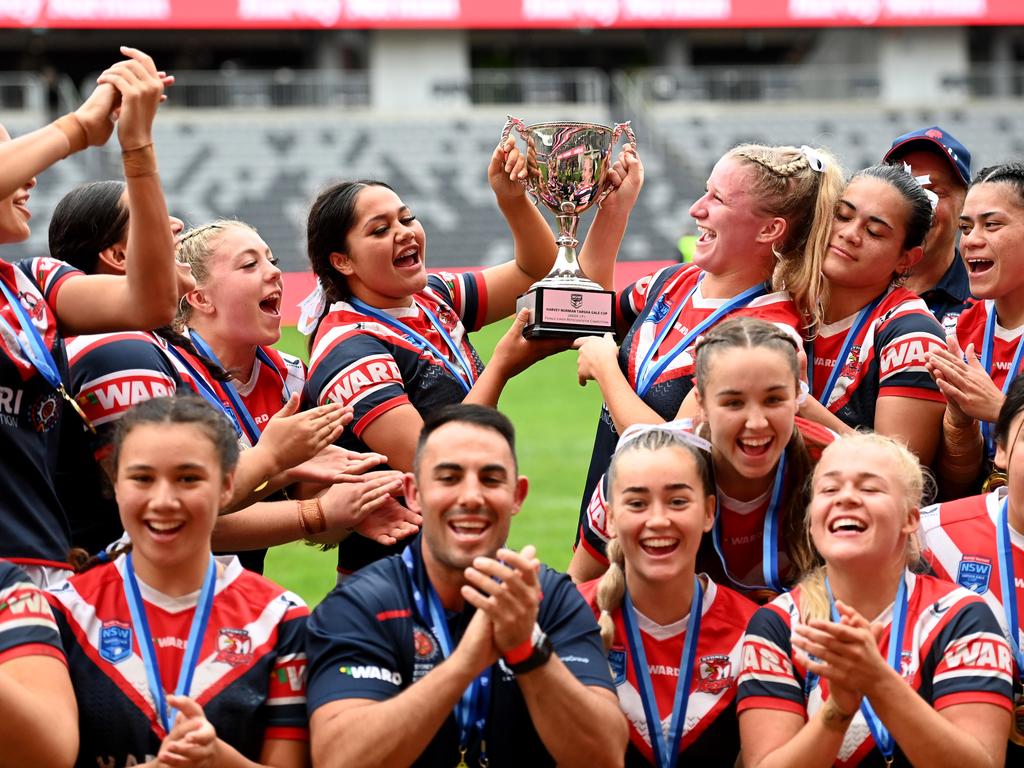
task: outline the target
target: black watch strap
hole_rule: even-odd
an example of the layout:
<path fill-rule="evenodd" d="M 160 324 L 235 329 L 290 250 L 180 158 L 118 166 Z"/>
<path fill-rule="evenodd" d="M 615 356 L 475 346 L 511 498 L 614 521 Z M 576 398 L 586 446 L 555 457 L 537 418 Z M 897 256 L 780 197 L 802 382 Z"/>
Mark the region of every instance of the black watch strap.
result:
<path fill-rule="evenodd" d="M 533 651 L 530 656 L 517 664 L 509 665 L 509 669 L 516 675 L 524 674 L 542 666 L 547 663 L 551 656 L 553 651 L 553 647 L 551 642 L 547 635 L 536 626 L 533 641 Z"/>

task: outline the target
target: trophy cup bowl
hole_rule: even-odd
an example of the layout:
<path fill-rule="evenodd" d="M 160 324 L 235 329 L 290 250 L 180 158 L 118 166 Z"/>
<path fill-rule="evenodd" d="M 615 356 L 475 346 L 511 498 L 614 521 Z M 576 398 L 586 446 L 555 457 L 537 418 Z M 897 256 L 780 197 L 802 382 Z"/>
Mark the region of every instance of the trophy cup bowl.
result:
<path fill-rule="evenodd" d="M 625 134 L 635 149 L 635 138 L 628 122 L 611 127 L 593 123 L 573 122 L 547 122 L 527 126 L 519 119 L 509 116 L 502 134 L 502 142 L 506 141 L 514 128 L 526 144 L 527 176 L 523 182 L 531 196 L 554 213 L 558 224 L 557 255 L 551 272 L 517 299 L 517 311 L 528 308 L 531 316 L 522 334 L 528 338 L 567 338 L 614 333 L 614 292 L 605 290 L 583 273 L 576 258 L 577 232 L 580 216 L 607 193 L 606 177 L 613 151 L 621 135 Z"/>

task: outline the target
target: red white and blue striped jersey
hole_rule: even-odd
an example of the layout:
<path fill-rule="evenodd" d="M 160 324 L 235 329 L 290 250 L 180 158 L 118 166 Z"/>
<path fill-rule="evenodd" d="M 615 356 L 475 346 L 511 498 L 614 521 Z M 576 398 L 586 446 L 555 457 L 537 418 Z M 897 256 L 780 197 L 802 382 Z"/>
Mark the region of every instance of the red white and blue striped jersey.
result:
<path fill-rule="evenodd" d="M 974 344 L 974 352 L 980 359 L 983 352 L 985 329 L 989 314 L 994 311 L 994 300 L 973 300 L 959 316 L 956 327 L 956 336 L 962 350 L 966 350 L 968 344 Z M 995 322 L 992 357 L 992 369 L 989 373 L 996 386 L 1003 388 L 1016 352 L 1024 334 L 1024 325 L 1009 329 L 1001 326 L 997 318 Z"/>
<path fill-rule="evenodd" d="M 991 611 L 978 595 L 941 579 L 905 572 L 909 600 L 900 670 L 903 679 L 937 711 L 957 704 L 986 703 L 1010 710 L 1013 664 L 1010 649 Z M 752 619 L 743 640 L 741 669 L 738 681 L 737 711 L 741 714 L 748 709 L 769 709 L 791 712 L 806 718 L 814 716 L 828 697 L 828 682 L 808 674 L 791 646 L 792 627 L 798 623 L 802 587 L 798 587 L 759 609 Z M 834 765 L 843 767 L 884 764 L 862 713 L 859 709 L 849 726 Z M 876 620 L 884 629 L 879 648 L 884 658 L 888 654 L 894 605 L 890 605 Z M 909 764 L 896 745 L 896 765 Z"/>
<path fill-rule="evenodd" d="M 433 353 L 414 344 L 398 330 L 362 312 L 345 300 L 332 305 L 317 332 L 311 355 L 306 399 L 318 405 L 336 401 L 354 407 L 354 420 L 339 439 L 342 446 L 361 451 L 370 450 L 360 439 L 365 430 L 377 417 L 400 405 L 411 404 L 423 415 L 440 406 L 460 402 L 466 394 L 455 378 Z M 480 328 L 486 315 L 486 286 L 479 273 L 467 272 L 459 274 L 443 273 L 430 275 L 425 290 L 416 294 L 414 306 L 379 310 L 422 335 L 451 360 L 451 351 L 419 307 L 425 307 L 436 317 L 473 367 L 474 379 L 482 370 L 483 364 L 469 341 L 467 332 Z"/>
<path fill-rule="evenodd" d="M 0 557 L 22 564 L 64 567 L 70 540 L 69 525 L 60 501 L 56 478 L 64 400 L 25 357 L 16 338 L 10 337 L 4 324 L 0 324 L 0 489 Z M 64 343 L 60 336 L 55 308 L 58 294 L 66 281 L 81 275 L 79 271 L 60 261 L 45 257 L 25 260 L 12 264 L 0 260 L 0 278 L 17 297 L 53 357 L 62 380 L 67 381 L 67 360 Z M 16 313 L 0 293 L 0 317 L 24 339 Z M 79 417 L 72 413 L 67 417 L 77 421 Z"/>
<path fill-rule="evenodd" d="M 676 264 L 664 268 L 635 282 L 619 293 L 616 307 L 618 324 L 630 326 L 619 348 L 619 366 L 634 391 L 638 390 L 640 368 L 675 311 L 697 285 L 696 289 L 682 308 L 658 349 L 653 351 L 651 361 L 655 363 L 685 337 L 687 333 L 726 303 L 729 299 L 705 298 L 697 284 L 703 272 L 693 264 Z M 679 353 L 654 380 L 647 392 L 641 396 L 644 402 L 666 420 L 674 419 L 683 401 L 693 385 L 694 365 L 693 344 Z M 743 316 L 754 317 L 792 330 L 795 340 L 799 341 L 800 315 L 788 292 L 766 293 L 721 319 Z M 602 406 L 580 511 L 581 523 L 584 517 L 594 489 L 607 467 L 619 438 L 607 406 Z"/>
<path fill-rule="evenodd" d="M 707 578 L 703 599 L 700 629 L 683 734 L 680 745 L 681 764 L 726 766 L 734 763 L 739 751 L 739 735 L 734 702 L 739 671 L 741 642 L 744 630 L 758 606 L 738 593 Z M 629 721 L 630 742 L 626 757 L 626 766 L 654 765 L 654 759 L 646 717 L 620 607 L 611 613 L 616 633 L 608 657 L 621 708 Z M 687 617 L 671 625 L 661 626 L 636 612 L 636 623 L 640 632 L 663 730 L 668 728 L 680 674 L 680 661 L 686 636 Z M 601 612 L 596 603 L 599 579 L 580 584 L 581 592 L 597 618 Z"/>
<path fill-rule="evenodd" d="M 945 402 L 925 365 L 928 353 L 934 349 L 945 349 L 943 331 L 922 300 L 915 294 L 904 288 L 892 288 L 874 309 L 855 339 L 846 360 L 836 363 L 850 329 L 854 324 L 856 314 L 821 327 L 818 335 L 808 347 L 809 365 L 813 365 L 812 395 L 844 422 L 853 427 L 873 428 L 877 398 L 891 396 Z M 843 366 L 834 386 L 826 401 L 823 391 L 836 364 Z"/>
<path fill-rule="evenodd" d="M 56 623 L 44 593 L 30 581 L 22 571 L 10 562 L 0 560 L 0 665 L 13 659 L 28 656 L 48 656 L 64 662 L 64 656 Z"/>
<path fill-rule="evenodd" d="M 258 760 L 265 739 L 307 740 L 308 728 L 305 707 L 305 625 L 309 611 L 299 597 L 242 567 L 236 558 L 220 558 L 213 604 L 190 694 L 201 705 L 220 738 L 251 760 Z M 49 597 L 60 631 L 79 708 L 81 743 L 77 766 L 142 764 L 156 755 L 165 732 L 156 712 L 122 580 L 124 558 L 74 577 L 50 591 Z M 139 583 L 164 689 L 174 692 L 199 592 L 175 599 Z"/>

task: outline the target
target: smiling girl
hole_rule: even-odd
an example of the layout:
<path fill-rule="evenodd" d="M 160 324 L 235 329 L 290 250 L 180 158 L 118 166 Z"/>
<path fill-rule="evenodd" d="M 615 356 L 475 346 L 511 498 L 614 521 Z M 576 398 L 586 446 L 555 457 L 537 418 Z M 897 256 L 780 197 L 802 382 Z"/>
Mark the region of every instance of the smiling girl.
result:
<path fill-rule="evenodd" d="M 948 498 L 955 498 L 975 490 L 984 465 L 994 457 L 995 447 L 992 430 L 1007 392 L 1020 371 L 1024 346 L 1024 265 L 1019 255 L 1024 234 L 1024 163 L 1011 163 L 982 169 L 971 184 L 960 220 L 960 248 L 967 265 L 972 294 L 977 299 L 962 313 L 948 350 L 938 350 L 930 356 L 929 368 L 948 402 L 944 420 L 944 441 L 942 459 L 942 477 Z"/>
<path fill-rule="evenodd" d="M 123 525 L 132 542 L 126 555 L 74 577 L 51 594 L 79 707 L 81 745 L 77 765 L 269 766 L 295 768 L 306 764 L 308 751 L 303 678 L 306 607 L 298 597 L 242 567 L 236 558 L 213 558 L 209 541 L 219 510 L 230 496 L 239 449 L 234 430 L 223 414 L 196 397 L 147 399 L 122 417 L 114 445 L 115 487 Z"/>
<path fill-rule="evenodd" d="M 731 150 L 716 163 L 708 179 L 706 192 L 689 210 L 700 233 L 692 264 L 673 265 L 642 279 L 620 292 L 617 306 L 622 342 L 618 347 L 610 337 L 581 340 L 577 374 L 582 385 L 588 378 L 598 381 L 604 400 L 580 512 L 582 526 L 593 491 L 606 467 L 620 432 L 634 423 L 655 423 L 675 418 L 693 385 L 695 343 L 700 335 L 732 315 L 754 316 L 792 329 L 794 340 L 815 327 L 819 318 L 820 270 L 833 209 L 843 182 L 843 171 L 835 158 L 820 149 L 742 145 Z M 617 248 L 643 177 L 638 161 L 619 189 L 603 204 L 587 242 Z"/>
<path fill-rule="evenodd" d="M 698 555 L 698 568 L 763 602 L 794 583 L 802 571 L 813 563 L 803 535 L 803 511 L 807 503 L 806 482 L 823 446 L 832 441 L 834 434 L 821 426 L 797 417 L 799 386 L 798 348 L 793 336 L 772 323 L 744 317 L 724 321 L 702 337 L 696 348 L 696 386 L 701 415 L 697 433 L 711 442 L 718 503 L 715 526 Z M 608 539 L 607 478 L 596 488 L 581 536 L 582 545 L 577 548 L 568 572 L 579 581 L 601 575 L 608 562 L 605 551 Z"/>
<path fill-rule="evenodd" d="M 931 463 L 938 447 L 945 400 L 926 370 L 927 353 L 942 346 L 942 330 L 921 299 L 900 285 L 903 278 L 923 256 L 922 243 L 932 220 L 932 206 L 921 184 L 900 167 L 881 165 L 864 169 L 853 176 L 836 204 L 828 251 L 822 267 L 828 284 L 823 323 L 816 337 L 807 344 L 808 376 L 811 394 L 800 413 L 842 433 L 864 427 L 903 439 L 926 466 Z"/>
<path fill-rule="evenodd" d="M 504 383 L 541 356 L 566 347 L 563 342 L 527 342 L 520 337 L 526 319 L 524 311 L 496 349 L 486 370 L 469 340 L 468 332 L 513 314 L 517 296 L 548 273 L 556 253 L 549 227 L 527 198 L 519 180 L 526 175 L 525 163 L 511 139 L 493 154 L 488 176 L 515 239 L 515 260 L 477 272 L 426 274 L 426 235 L 415 215 L 392 188 L 379 181 L 343 182 L 324 191 L 313 204 L 308 221 L 308 252 L 324 296 L 322 305 L 304 315 L 305 331 L 312 331 L 307 399 L 317 404 L 340 402 L 354 407 L 355 417 L 340 441 L 347 448 L 384 454 L 391 468 L 411 471 L 415 444 L 425 414 L 441 406 L 459 402 L 495 405 Z M 351 571 L 387 553 L 381 549 L 345 541 L 339 551 L 339 567 Z M 613 270 L 592 270 L 581 255 L 587 273 L 595 277 Z"/>
<path fill-rule="evenodd" d="M 630 743 L 626 757 L 626 766 L 673 765 L 676 754 L 692 764 L 731 765 L 737 757 L 738 731 L 733 704 L 741 635 L 756 608 L 753 603 L 696 571 L 697 552 L 704 534 L 712 527 L 715 515 L 714 483 L 708 454 L 693 445 L 691 436 L 665 428 L 639 424 L 625 433 L 609 465 L 609 569 L 602 578 L 579 587 L 598 618 L 621 706 L 630 724 Z"/>
<path fill-rule="evenodd" d="M 748 768 L 779 766 L 1001 766 L 1009 727 L 1011 656 L 997 622 L 980 596 L 956 585 L 907 570 L 919 560 L 917 533 L 924 478 L 918 459 L 904 446 L 882 435 L 861 434 L 843 437 L 826 448 L 813 476 L 813 497 L 807 513 L 807 533 L 825 564 L 807 575 L 795 589 L 758 610 L 745 633 L 737 702 L 744 764 Z"/>

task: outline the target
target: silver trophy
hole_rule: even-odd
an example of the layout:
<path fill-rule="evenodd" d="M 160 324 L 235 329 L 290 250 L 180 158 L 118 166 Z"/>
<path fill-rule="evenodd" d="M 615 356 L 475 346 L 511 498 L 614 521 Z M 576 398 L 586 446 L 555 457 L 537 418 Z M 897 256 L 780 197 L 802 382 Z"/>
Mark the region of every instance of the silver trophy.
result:
<path fill-rule="evenodd" d="M 628 122 L 609 127 L 599 124 L 575 122 L 549 122 L 527 126 L 519 119 L 509 116 L 502 134 L 503 143 L 515 128 L 526 144 L 527 176 L 523 182 L 535 201 L 539 200 L 556 215 L 559 233 L 556 239 L 558 252 L 551 272 L 517 299 L 517 311 L 529 308 L 530 319 L 524 331 L 525 337 L 577 337 L 614 332 L 614 292 L 605 290 L 585 275 L 578 264 L 576 253 L 578 242 L 576 238 L 580 215 L 607 194 L 605 179 L 612 153 L 621 135 L 625 134 L 635 149 L 635 137 Z"/>

